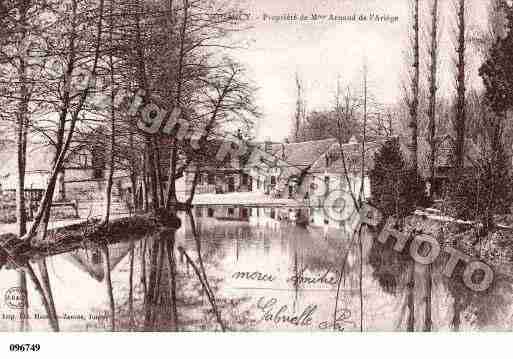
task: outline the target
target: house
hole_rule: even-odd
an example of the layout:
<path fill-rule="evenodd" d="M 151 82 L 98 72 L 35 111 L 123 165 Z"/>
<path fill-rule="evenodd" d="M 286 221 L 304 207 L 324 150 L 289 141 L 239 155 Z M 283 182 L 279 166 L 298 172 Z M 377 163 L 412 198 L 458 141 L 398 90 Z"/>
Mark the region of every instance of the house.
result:
<path fill-rule="evenodd" d="M 325 212 L 324 201 L 331 193 L 336 192 L 343 196 L 345 201 L 352 202 L 351 192 L 356 197 L 360 197 L 360 190 L 363 199 L 369 198 L 371 194 L 371 185 L 368 172 L 374 167 L 374 156 L 385 140 L 377 140 L 363 144 L 352 137 L 348 143 L 343 144 L 335 143 L 315 161 L 304 178 L 301 188 L 310 209 L 309 218 L 311 224 L 343 226 L 343 221 L 339 221 L 335 218 L 328 218 Z M 340 206 L 346 206 L 343 202 Z"/>
<path fill-rule="evenodd" d="M 420 176 L 426 180 L 426 192 L 432 195 L 434 199 L 439 199 L 444 196 L 444 190 L 452 175 L 454 168 L 455 140 L 450 134 L 446 134 L 438 136 L 434 139 L 435 146 L 434 173 L 433 183 L 431 183 L 431 174 L 430 155 L 431 147 L 428 140 L 425 137 L 419 136 L 417 142 L 418 164 L 418 169 Z M 463 164 L 465 168 L 473 168 L 479 163 L 482 156 L 481 152 L 477 144 L 471 138 L 466 138 L 464 151 L 465 155 Z M 400 135 L 399 142 L 404 158 L 408 161 L 410 154 L 408 147 L 408 138 Z"/>
<path fill-rule="evenodd" d="M 304 183 L 304 178 L 308 173 L 313 164 L 338 141 L 335 139 L 327 139 L 323 140 L 311 141 L 293 143 L 271 143 L 267 141 L 255 147 L 252 152 L 251 156 L 245 166 L 245 170 L 250 176 L 254 184 L 253 191 L 268 194 L 276 197 L 291 198 L 302 198 L 300 194 L 306 192 L 300 188 Z"/>
<path fill-rule="evenodd" d="M 358 193 L 363 184 L 363 190 L 364 198 L 370 197 L 370 182 L 368 178 L 369 171 L 374 167 L 374 155 L 380 148 L 385 140 L 379 140 L 367 142 L 363 145 L 353 137 L 349 142 L 341 145 L 337 142 L 329 148 L 314 164 L 309 171 L 308 175 L 305 182 L 305 188 L 309 194 L 315 191 L 314 185 L 316 181 L 322 180 L 324 184 L 323 190 L 327 192 L 335 190 L 342 190 L 349 191 L 350 188 L 354 193 Z"/>
<path fill-rule="evenodd" d="M 107 172 L 106 162 L 104 157 L 105 149 L 95 141 L 89 141 L 86 136 L 71 143 L 70 149 L 58 177 L 56 189 L 54 195 L 54 201 L 60 202 L 69 201 L 91 201 L 103 198 Z M 55 148 L 33 137 L 27 144 L 25 183 L 26 190 L 36 191 L 40 198 L 46 189 L 52 169 L 55 156 Z M 0 190 L 12 194 L 13 198 L 18 187 L 17 168 L 17 153 L 15 143 L 10 143 L 0 153 Z M 118 197 L 131 190 L 128 174 L 124 171 L 116 170 L 114 174 L 114 182 L 113 195 Z"/>
<path fill-rule="evenodd" d="M 214 193 L 221 194 L 225 193 L 242 192 L 248 192 L 252 191 L 253 185 L 252 179 L 248 174 L 244 172 L 243 167 L 248 158 L 248 154 L 236 155 L 232 155 L 232 153 L 227 153 L 222 160 L 216 160 L 216 154 L 220 152 L 222 146 L 226 146 L 225 142 L 221 140 L 209 141 L 205 148 L 184 172 L 185 180 L 186 195 L 188 195 L 192 186 L 196 172 L 198 171 L 198 177 L 195 194 Z"/>
<path fill-rule="evenodd" d="M 53 154 L 46 150 L 45 146 L 37 145 L 32 145 L 27 147 L 27 160 L 25 172 L 25 185 L 26 193 L 34 194 L 33 199 L 37 201 L 41 198 L 43 193 L 46 188 L 48 177 L 50 173 L 51 165 L 53 158 Z M 4 201 L 14 201 L 18 185 L 17 166 L 17 150 L 14 142 L 9 142 L 0 153 L 0 192 Z"/>
<path fill-rule="evenodd" d="M 95 201 L 103 199 L 107 181 L 108 167 L 105 155 L 105 149 L 100 145 L 88 140 L 82 140 L 75 142 L 65 161 L 64 168 L 59 179 L 60 189 L 60 198 L 64 200 Z M 133 191 L 130 180 L 129 173 L 125 170 L 115 169 L 113 176 L 113 190 L 112 194 L 114 198 L 124 198 Z"/>
<path fill-rule="evenodd" d="M 265 144 L 257 149 L 246 164 L 245 169 L 252 179 L 254 185 L 253 190 L 271 196 L 295 199 L 304 206 L 301 215 L 308 218 L 309 224 L 341 226 L 345 223 L 336 223 L 326 216 L 324 205 L 325 200 L 329 194 L 335 191 L 341 191 L 347 195 L 346 201 L 352 201 L 350 191 L 358 198 L 361 190 L 363 200 L 372 196 L 372 185 L 369 174 L 374 167 L 375 156 L 387 139 L 383 138 L 376 138 L 363 144 L 354 137 L 342 145 L 335 139 L 294 143 Z M 433 183 L 428 185 L 429 189 L 435 192 L 435 198 L 441 196 L 442 189 L 448 180 L 453 168 L 454 141 L 451 136 L 446 135 L 435 139 L 436 143 L 435 162 L 435 175 Z M 418 138 L 418 161 L 420 175 L 426 179 L 430 178 L 429 163 L 429 144 L 423 137 Z M 470 140 L 466 140 L 466 151 L 465 166 L 472 166 L 479 159 L 479 152 L 476 145 Z M 410 155 L 405 137 L 399 137 L 400 146 L 406 161 Z"/>
<path fill-rule="evenodd" d="M 285 212 L 269 209 L 255 212 L 257 217 L 264 216 L 269 216 L 273 219 L 278 218 L 306 218 L 310 224 L 328 225 L 323 207 L 323 201 L 333 189 L 345 188 L 346 179 L 340 160 L 340 145 L 337 139 L 328 139 L 295 143 L 286 143 L 272 144 L 266 143 L 255 151 L 245 168 L 256 183 L 252 190 L 275 197 L 294 199 L 298 205 L 296 209 L 289 208 Z M 360 155 L 360 146 L 354 138 L 350 143 L 342 145 L 346 155 L 355 160 L 355 165 L 361 161 Z M 361 177 L 361 172 L 352 170 L 348 175 L 354 177 L 353 184 Z M 372 152 L 368 151 L 367 158 Z"/>

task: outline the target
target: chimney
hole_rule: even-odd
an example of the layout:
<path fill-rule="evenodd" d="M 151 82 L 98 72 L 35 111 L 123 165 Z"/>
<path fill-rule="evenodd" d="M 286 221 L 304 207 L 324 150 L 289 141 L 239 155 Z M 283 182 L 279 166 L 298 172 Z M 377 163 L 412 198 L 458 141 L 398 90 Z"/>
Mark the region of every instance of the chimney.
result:
<path fill-rule="evenodd" d="M 272 144 L 270 138 L 266 138 L 264 144 L 264 148 L 265 152 L 270 154 L 272 151 Z"/>
<path fill-rule="evenodd" d="M 351 144 L 357 144 L 358 142 L 358 141 L 354 135 L 350 138 L 350 139 L 348 143 Z"/>

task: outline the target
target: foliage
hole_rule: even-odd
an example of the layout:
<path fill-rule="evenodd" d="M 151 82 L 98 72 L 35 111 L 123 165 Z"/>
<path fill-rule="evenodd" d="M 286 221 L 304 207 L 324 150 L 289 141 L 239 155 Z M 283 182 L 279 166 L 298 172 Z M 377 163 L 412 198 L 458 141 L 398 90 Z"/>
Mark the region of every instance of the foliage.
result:
<path fill-rule="evenodd" d="M 394 138 L 385 142 L 382 148 L 375 154 L 374 167 L 370 172 L 372 200 L 374 205 L 381 211 L 385 219 L 390 216 L 395 216 L 398 218 L 403 218 L 412 213 L 417 205 L 421 206 L 427 204 L 424 181 L 408 167 L 402 155 L 398 139 Z"/>
<path fill-rule="evenodd" d="M 304 120 L 298 132 L 297 142 L 319 140 L 337 137 L 338 131 L 336 111 L 330 111 L 314 110 L 309 113 Z M 352 118 L 349 124 L 344 124 L 340 134 L 342 142 L 346 142 L 354 135 L 359 135 L 359 126 L 356 118 Z"/>
<path fill-rule="evenodd" d="M 502 146 L 499 146 L 499 151 L 496 160 L 492 158 L 483 158 L 480 165 L 475 168 L 465 169 L 461 176 L 451 176 L 455 179 L 449 183 L 448 195 L 448 214 L 457 218 L 480 221 L 486 226 L 490 225 L 494 214 L 500 214 L 509 213 L 511 200 L 513 199 L 511 185 L 511 178 L 508 168 L 508 158 Z"/>
<path fill-rule="evenodd" d="M 513 59 L 511 55 L 513 52 L 513 9 L 505 5 L 507 22 L 506 28 L 507 34 L 504 38 L 499 36 L 489 51 L 488 57 L 484 64 L 480 67 L 479 74 L 481 75 L 486 91 L 486 98 L 496 114 L 499 114 L 513 107 Z"/>

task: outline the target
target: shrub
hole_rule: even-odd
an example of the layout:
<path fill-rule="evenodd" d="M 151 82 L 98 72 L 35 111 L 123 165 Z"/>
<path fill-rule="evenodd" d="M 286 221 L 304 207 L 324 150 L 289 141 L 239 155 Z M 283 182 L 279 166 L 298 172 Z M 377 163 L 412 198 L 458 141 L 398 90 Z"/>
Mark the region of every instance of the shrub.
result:
<path fill-rule="evenodd" d="M 394 216 L 398 218 L 404 218 L 413 212 L 416 206 L 424 206 L 428 204 L 425 192 L 425 182 L 417 173 L 408 167 L 402 155 L 398 139 L 394 138 L 387 141 L 379 151 L 375 154 L 374 163 L 374 168 L 370 171 L 371 189 L 373 205 L 377 207 L 382 213 L 385 219 L 390 216 Z"/>
<path fill-rule="evenodd" d="M 473 168 L 467 168 L 461 172 L 461 174 L 452 176 L 453 180 L 449 183 L 449 187 L 447 193 L 447 211 L 450 216 L 466 220 L 480 221 L 487 230 L 493 223 L 493 215 L 498 214 L 505 214 L 510 212 L 510 205 L 513 198 L 511 186 L 511 176 L 508 170 L 508 160 L 504 150 L 500 148 L 496 161 L 489 158 L 481 159 L 481 163 Z"/>

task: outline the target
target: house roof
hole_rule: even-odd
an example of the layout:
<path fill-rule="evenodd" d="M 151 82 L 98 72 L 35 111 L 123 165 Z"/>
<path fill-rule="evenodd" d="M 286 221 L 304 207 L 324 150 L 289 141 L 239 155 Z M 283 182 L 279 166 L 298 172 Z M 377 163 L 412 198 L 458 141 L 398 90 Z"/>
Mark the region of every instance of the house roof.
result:
<path fill-rule="evenodd" d="M 203 170 L 210 170 L 214 168 L 217 170 L 226 170 L 230 171 L 239 170 L 242 165 L 246 162 L 249 156 L 247 152 L 242 155 L 238 158 L 232 158 L 232 154 L 236 155 L 237 151 L 230 152 L 228 146 L 231 142 L 223 139 L 215 139 L 209 139 L 207 142 L 203 143 L 201 151 L 195 151 L 194 163 L 199 164 Z M 185 171 L 191 172 L 195 171 L 194 167 L 190 167 Z M 219 160 L 218 156 L 223 156 L 225 157 Z M 170 163 L 168 159 L 166 163 Z"/>
<path fill-rule="evenodd" d="M 311 168 L 311 172 L 318 173 L 344 173 L 344 162 L 341 157 L 341 153 L 339 144 L 335 142 L 323 156 L 321 155 Z M 435 138 L 435 149 L 436 147 L 435 162 L 437 167 L 452 167 L 454 148 L 454 139 L 449 135 L 446 135 Z M 362 143 L 347 143 L 342 145 L 346 167 L 349 172 L 361 171 L 362 149 Z M 425 177 L 429 175 L 429 155 L 430 147 L 429 143 L 425 137 L 418 137 L 418 165 L 420 174 Z M 367 171 L 374 167 L 374 155 L 381 147 L 385 143 L 386 138 L 365 143 L 365 153 L 364 170 Z M 465 144 L 465 166 L 469 167 L 476 163 L 480 157 L 480 152 L 477 145 L 471 139 L 466 139 Z M 399 136 L 399 141 L 401 150 L 407 162 L 410 154 L 407 144 L 409 140 L 404 136 Z"/>
<path fill-rule="evenodd" d="M 271 144 L 271 154 L 276 157 L 286 162 L 289 166 L 293 166 L 303 170 L 310 166 L 335 143 L 337 143 L 336 139 L 332 138 L 332 139 L 319 140 L 293 143 Z"/>
<path fill-rule="evenodd" d="M 68 253 L 65 257 L 68 261 L 87 273 L 93 278 L 99 282 L 103 280 L 105 276 L 105 271 L 103 261 L 103 257 L 100 261 L 100 263 L 94 264 L 92 259 L 93 254 L 91 250 L 85 249 L 79 249 L 71 253 Z M 118 264 L 124 259 L 131 249 L 131 242 L 121 242 L 110 245 L 109 248 L 110 270 L 113 271 Z"/>
<path fill-rule="evenodd" d="M 320 156 L 311 168 L 311 172 L 320 173 L 328 172 L 333 173 L 344 173 L 346 168 L 350 172 L 361 171 L 362 149 L 362 143 L 356 143 L 352 142 L 350 143 L 342 144 L 342 148 L 338 143 L 333 144 L 325 154 Z M 380 141 L 366 142 L 365 145 L 365 166 L 364 170 L 366 171 L 374 167 L 374 154 L 381 146 L 385 140 L 378 140 Z M 344 161 L 342 158 L 341 153 L 344 153 Z"/>

